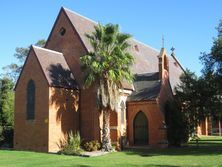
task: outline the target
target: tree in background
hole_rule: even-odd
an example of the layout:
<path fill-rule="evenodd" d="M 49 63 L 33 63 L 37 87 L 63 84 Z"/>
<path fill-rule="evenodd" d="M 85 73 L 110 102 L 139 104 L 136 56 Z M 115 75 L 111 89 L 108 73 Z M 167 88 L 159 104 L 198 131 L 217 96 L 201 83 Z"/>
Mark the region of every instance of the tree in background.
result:
<path fill-rule="evenodd" d="M 222 21 L 220 21 L 218 28 L 217 26 L 218 36 L 214 40 L 210 53 L 203 53 L 200 59 L 204 66 L 202 70 L 202 76 L 198 77 L 193 73 L 188 70 L 181 77 L 181 83 L 176 89 L 176 94 L 173 102 L 166 105 L 166 111 L 172 110 L 172 113 L 176 113 L 172 116 L 168 117 L 168 123 L 169 125 L 168 134 L 171 140 L 173 139 L 173 144 L 177 145 L 180 140 L 181 135 L 177 135 L 173 134 L 178 131 L 177 127 L 171 125 L 174 124 L 178 124 L 180 127 L 180 122 L 173 118 L 178 117 L 178 120 L 185 119 L 187 122 L 188 127 L 188 132 L 190 136 L 194 133 L 196 128 L 201 121 L 205 120 L 206 117 L 210 117 L 220 121 L 222 117 L 222 55 Z M 179 132 L 183 134 L 183 129 Z"/>
<path fill-rule="evenodd" d="M 166 121 L 168 128 L 168 139 L 170 144 L 175 146 L 179 146 L 179 145 L 187 140 L 189 136 L 193 136 L 196 132 L 197 127 L 201 121 L 205 120 L 206 117 L 212 116 L 219 113 L 217 101 L 217 96 L 215 96 L 217 91 L 216 88 L 216 83 L 211 83 L 212 76 L 208 78 L 205 76 L 197 77 L 192 71 L 186 70 L 184 74 L 180 77 L 181 83 L 175 90 L 176 93 L 174 97 L 174 101 L 167 102 L 165 109 L 166 109 Z"/>
<path fill-rule="evenodd" d="M 213 45 L 211 48 L 210 53 L 203 53 L 201 57 L 200 58 L 201 61 L 204 66 L 202 70 L 203 75 L 203 79 L 208 83 L 208 90 L 209 88 L 211 93 L 207 94 L 208 100 L 208 108 L 210 111 L 213 118 L 220 121 L 222 117 L 222 20 L 220 20 L 218 27 L 216 27 L 218 33 L 216 39 L 215 37 L 213 41 Z M 219 127 L 219 130 L 221 134 L 221 127 Z"/>
<path fill-rule="evenodd" d="M 23 47 L 19 47 L 15 49 L 16 53 L 14 55 L 18 61 L 19 62 L 18 64 L 14 63 L 11 64 L 3 68 L 5 71 L 5 73 L 1 75 L 0 82 L 0 145 L 2 144 L 6 144 L 10 146 L 12 146 L 13 138 L 14 115 L 14 93 L 13 89 L 14 85 L 17 80 L 18 76 L 19 76 L 23 66 L 25 60 L 29 52 L 30 47 L 25 48 Z M 39 40 L 35 45 L 42 47 L 45 45 L 45 40 Z"/>
<path fill-rule="evenodd" d="M 181 84 L 176 87 L 175 92 L 174 98 L 172 101 L 168 101 L 166 104 L 165 109 L 166 113 L 165 114 L 167 129 L 167 136 L 169 144 L 169 145 L 174 146 L 179 146 L 183 143 L 187 142 L 190 135 L 191 137 L 195 131 L 195 129 L 199 123 L 202 118 L 203 120 L 203 114 L 200 107 L 201 95 L 200 95 L 202 90 L 200 89 L 199 88 L 199 80 L 197 76 L 195 74 L 188 70 L 184 71 L 186 72 L 180 77 Z"/>
<path fill-rule="evenodd" d="M 0 112 L 1 124 L 4 126 L 13 126 L 14 124 L 13 112 L 14 110 L 14 94 L 13 89 L 14 85 L 12 81 L 8 78 L 2 78 L 4 79 L 0 79 Z"/>
<path fill-rule="evenodd" d="M 14 94 L 13 90 L 14 84 L 12 80 L 8 78 L 4 78 L 0 79 L 0 135 L 3 140 L 3 143 L 6 143 L 11 145 L 13 140 L 12 138 L 13 136 L 14 116 Z"/>
<path fill-rule="evenodd" d="M 85 86 L 89 87 L 94 84 L 98 86 L 97 92 L 99 107 L 103 115 L 102 145 L 102 149 L 105 151 L 111 151 L 112 149 L 110 135 L 110 113 L 116 111 L 117 111 L 119 99 L 119 89 L 122 89 L 122 84 L 123 80 L 127 80 L 128 82 L 132 82 L 133 77 L 130 68 L 133 62 L 133 56 L 125 50 L 131 45 L 128 44 L 128 40 L 131 36 L 129 34 L 119 33 L 119 25 L 108 24 L 104 26 L 100 24 L 97 26 L 95 26 L 95 32 L 86 35 L 88 38 L 94 50 L 93 52 L 90 52 L 80 58 L 81 63 L 84 71 L 85 77 Z"/>
<path fill-rule="evenodd" d="M 210 53 L 203 53 L 200 59 L 204 66 L 202 71 L 204 75 L 208 75 L 210 74 L 215 75 L 215 79 L 221 82 L 222 80 L 222 20 L 220 20 L 220 22 L 217 28 L 218 34 L 216 38 L 214 38 L 213 45 L 211 48 L 211 49 Z M 219 84 L 220 88 L 222 88 L 222 84 Z"/>
<path fill-rule="evenodd" d="M 198 78 L 195 74 L 188 70 L 186 70 L 186 72 L 180 77 L 181 83 L 176 89 L 176 93 L 175 98 L 179 105 L 180 105 L 181 111 L 186 118 L 188 122 L 189 128 L 189 133 L 191 134 L 193 133 L 195 128 L 203 117 L 203 113 L 201 111 L 200 100 L 201 102 L 201 95 L 200 95 L 202 90 L 198 88 L 199 85 Z"/>
<path fill-rule="evenodd" d="M 16 82 L 19 75 L 21 71 L 25 60 L 29 52 L 30 48 L 30 46 L 28 47 L 17 47 L 15 50 L 16 54 L 15 52 L 14 56 L 18 61 L 18 63 L 13 63 L 5 67 L 3 67 L 3 69 L 5 72 L 6 73 L 2 76 L 5 76 L 10 78 L 14 81 L 12 82 Z M 44 47 L 46 42 L 43 38 L 42 40 L 37 41 L 35 44 L 35 45 L 40 47 Z"/>

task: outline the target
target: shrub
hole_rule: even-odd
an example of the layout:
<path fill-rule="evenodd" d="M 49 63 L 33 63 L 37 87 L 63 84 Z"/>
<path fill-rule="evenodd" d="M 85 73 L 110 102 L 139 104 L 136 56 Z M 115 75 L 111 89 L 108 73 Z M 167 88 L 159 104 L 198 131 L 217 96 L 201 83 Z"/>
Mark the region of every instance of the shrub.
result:
<path fill-rule="evenodd" d="M 3 132 L 4 136 L 4 141 L 7 147 L 12 148 L 13 147 L 13 143 L 14 131 L 14 127 L 10 126 L 6 126 L 8 127 L 5 127 Z"/>
<path fill-rule="evenodd" d="M 78 132 L 74 135 L 73 134 L 71 131 L 68 136 L 68 140 L 67 141 L 63 147 L 61 151 L 61 153 L 68 155 L 79 155 L 82 151 L 81 146 L 80 148 L 81 140 L 80 136 Z"/>
<path fill-rule="evenodd" d="M 0 147 L 1 145 L 8 148 L 12 148 L 13 146 L 13 132 L 14 130 L 12 126 L 7 126 L 3 127 L 0 127 Z"/>
<path fill-rule="evenodd" d="M 101 149 L 101 144 L 96 140 L 92 140 L 94 141 L 86 142 L 84 145 L 84 149 L 87 151 L 91 152 L 92 151 L 96 151 L 100 149 Z"/>

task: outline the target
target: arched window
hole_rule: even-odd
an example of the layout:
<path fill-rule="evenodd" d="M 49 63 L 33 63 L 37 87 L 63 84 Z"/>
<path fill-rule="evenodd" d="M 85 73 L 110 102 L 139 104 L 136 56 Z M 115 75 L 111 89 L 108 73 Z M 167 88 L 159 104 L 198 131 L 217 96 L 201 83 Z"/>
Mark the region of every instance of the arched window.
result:
<path fill-rule="evenodd" d="M 124 124 L 125 120 L 125 105 L 123 101 L 122 101 L 120 105 L 121 109 L 121 123 Z"/>
<path fill-rule="evenodd" d="M 35 119 L 35 84 L 33 80 L 31 80 L 28 82 L 27 89 L 27 108 L 26 106 L 27 112 L 27 118 L 28 120 L 32 120 Z"/>

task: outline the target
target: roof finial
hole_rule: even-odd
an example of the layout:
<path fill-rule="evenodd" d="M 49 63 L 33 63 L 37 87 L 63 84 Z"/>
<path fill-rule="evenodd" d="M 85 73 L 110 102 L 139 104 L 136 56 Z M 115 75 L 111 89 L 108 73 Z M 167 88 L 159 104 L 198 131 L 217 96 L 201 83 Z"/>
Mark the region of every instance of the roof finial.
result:
<path fill-rule="evenodd" d="M 164 35 L 162 35 L 162 48 L 164 48 Z"/>

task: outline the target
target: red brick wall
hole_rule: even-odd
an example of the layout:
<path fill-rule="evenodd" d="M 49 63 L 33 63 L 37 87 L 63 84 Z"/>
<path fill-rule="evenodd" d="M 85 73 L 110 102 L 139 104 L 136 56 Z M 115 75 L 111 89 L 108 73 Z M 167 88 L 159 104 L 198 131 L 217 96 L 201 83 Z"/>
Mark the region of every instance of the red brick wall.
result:
<path fill-rule="evenodd" d="M 80 56 L 85 55 L 86 51 L 79 39 L 78 35 L 72 26 L 65 14 L 63 10 L 59 16 L 53 30 L 52 31 L 47 43 L 46 48 L 58 51 L 63 53 L 66 60 L 76 79 L 80 86 L 82 86 L 83 75 L 80 66 Z M 95 88 L 85 89 L 81 89 L 80 94 L 80 123 L 81 135 L 83 139 L 88 140 L 93 140 L 95 139 L 100 140 L 99 114 L 96 103 L 96 90 Z M 61 27 L 63 27 L 67 30 L 64 36 L 59 35 L 59 31 Z"/>
<path fill-rule="evenodd" d="M 47 124 L 48 116 L 48 100 L 49 94 L 48 85 L 46 81 L 39 65 L 37 59 L 32 51 L 31 51 L 21 76 L 15 92 L 15 119 L 14 142 L 14 148 L 18 150 L 31 150 L 35 151 L 48 152 L 48 122 Z M 27 85 L 30 79 L 34 80 L 36 88 L 35 89 L 36 94 L 35 99 L 35 120 L 26 120 L 26 111 L 27 95 L 26 88 L 27 90 Z"/>
<path fill-rule="evenodd" d="M 117 115 L 118 116 L 117 112 L 113 111 L 111 111 L 110 120 L 110 129 L 111 141 L 113 142 L 117 142 L 118 140 L 118 127 L 119 129 L 118 124 L 118 119 Z"/>
<path fill-rule="evenodd" d="M 67 138 L 68 134 L 72 131 L 74 133 L 79 132 L 79 121 L 78 102 L 79 98 L 78 96 L 78 92 L 74 90 L 65 89 L 61 88 L 56 88 L 50 87 L 50 92 L 49 99 L 50 97 L 49 104 L 49 142 L 48 140 L 49 146 L 49 152 L 56 152 L 60 150 L 61 146 Z"/>
<path fill-rule="evenodd" d="M 173 99 L 173 95 L 169 80 L 169 75 L 168 71 L 164 70 L 163 71 L 163 77 L 161 85 L 161 88 L 158 100 L 158 102 L 160 106 L 161 111 L 164 113 L 165 103 L 168 101 L 166 100 L 170 100 Z"/>
<path fill-rule="evenodd" d="M 157 104 L 156 101 L 150 101 L 148 102 L 131 102 L 127 103 L 127 122 L 128 120 L 127 128 L 129 144 L 132 145 L 134 145 L 134 131 L 133 127 L 134 119 L 137 113 L 140 111 L 144 112 L 144 113 L 146 116 L 148 121 L 149 141 L 149 145 L 152 146 L 159 146 L 159 143 L 166 139 L 166 135 L 164 130 L 162 130 L 163 125 L 164 117 Z"/>

